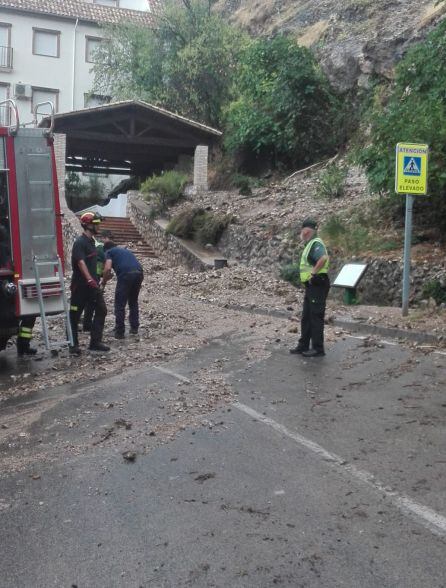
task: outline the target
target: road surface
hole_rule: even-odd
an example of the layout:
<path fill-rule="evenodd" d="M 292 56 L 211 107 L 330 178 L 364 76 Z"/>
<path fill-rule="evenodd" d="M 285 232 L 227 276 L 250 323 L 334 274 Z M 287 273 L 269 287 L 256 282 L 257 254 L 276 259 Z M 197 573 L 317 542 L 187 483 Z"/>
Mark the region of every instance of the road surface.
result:
<path fill-rule="evenodd" d="M 326 357 L 309 360 L 289 355 L 283 341 L 272 342 L 268 351 L 255 357 L 256 335 L 232 333 L 174 360 L 139 367 L 93 382 L 51 388 L 2 404 L 0 415 L 0 584 L 1 588 L 220 587 L 296 587 L 426 588 L 446 586 L 446 543 L 445 356 L 352 337 L 339 338 Z"/>

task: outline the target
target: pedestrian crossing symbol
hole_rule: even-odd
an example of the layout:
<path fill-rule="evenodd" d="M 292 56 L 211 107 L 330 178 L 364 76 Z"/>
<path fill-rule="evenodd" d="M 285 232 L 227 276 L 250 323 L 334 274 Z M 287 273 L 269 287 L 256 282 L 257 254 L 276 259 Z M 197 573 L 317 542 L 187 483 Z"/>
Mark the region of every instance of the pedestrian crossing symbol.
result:
<path fill-rule="evenodd" d="M 396 163 L 395 186 L 395 191 L 400 194 L 411 194 L 426 195 L 427 191 L 428 145 L 424 145 L 404 143 L 398 143 L 396 147 Z"/>
<path fill-rule="evenodd" d="M 421 157 L 416 157 L 404 156 L 404 174 L 406 175 L 421 176 Z"/>

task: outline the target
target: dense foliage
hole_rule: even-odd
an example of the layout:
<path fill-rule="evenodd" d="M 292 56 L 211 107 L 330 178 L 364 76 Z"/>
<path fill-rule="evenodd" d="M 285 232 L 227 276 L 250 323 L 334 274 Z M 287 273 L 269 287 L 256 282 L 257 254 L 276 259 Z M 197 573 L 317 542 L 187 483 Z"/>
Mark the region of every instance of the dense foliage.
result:
<path fill-rule="evenodd" d="M 429 197 L 416 197 L 416 207 L 417 219 L 423 218 L 425 222 L 444 230 L 446 226 L 446 20 L 424 41 L 411 49 L 397 67 L 395 82 L 386 96 L 376 100 L 370 116 L 370 145 L 361 153 L 360 160 L 366 167 L 371 186 L 375 191 L 385 193 L 387 199 L 394 203 L 395 209 L 402 212 L 401 202 L 403 197 L 394 194 L 395 145 L 399 142 L 426 143 L 430 145 L 429 168 Z"/>
<path fill-rule="evenodd" d="M 141 184 L 140 189 L 146 200 L 151 205 L 151 214 L 153 217 L 161 215 L 165 213 L 168 207 L 176 203 L 183 195 L 184 189 L 188 180 L 188 176 L 175 170 L 169 170 L 160 175 L 154 175 L 146 180 Z"/>
<path fill-rule="evenodd" d="M 209 3 L 204 0 L 184 0 L 180 2 L 171 0 L 165 3 L 155 28 L 140 27 L 130 24 L 123 24 L 109 27 L 107 32 L 108 42 L 101 45 L 95 57 L 97 63 L 93 66 L 95 92 L 106 95 L 112 95 L 114 99 L 141 99 L 215 126 L 220 125 L 222 108 L 232 98 L 233 76 L 236 70 L 237 56 L 246 38 L 236 27 L 230 25 L 221 17 L 211 12 Z"/>
<path fill-rule="evenodd" d="M 86 181 L 82 179 L 79 173 L 70 171 L 66 173 L 65 182 L 65 194 L 67 203 L 70 209 L 76 212 L 95 204 L 102 204 L 105 194 L 105 187 L 98 176 L 89 176 Z"/>
<path fill-rule="evenodd" d="M 340 103 L 309 50 L 298 46 L 295 40 L 282 36 L 271 39 L 258 39 L 250 43 L 240 54 L 240 67 L 237 79 L 238 98 L 229 105 L 226 120 L 226 144 L 230 151 L 255 154 L 271 158 L 273 163 L 282 163 L 286 165 L 300 166 L 311 162 L 333 151 L 338 143 L 340 123 L 339 117 Z"/>
<path fill-rule="evenodd" d="M 202 245 L 216 245 L 218 242 L 224 230 L 233 220 L 232 215 L 221 213 L 214 213 L 198 207 L 190 207 L 185 209 L 172 218 L 167 227 L 167 232 L 184 239 L 192 239 Z"/>

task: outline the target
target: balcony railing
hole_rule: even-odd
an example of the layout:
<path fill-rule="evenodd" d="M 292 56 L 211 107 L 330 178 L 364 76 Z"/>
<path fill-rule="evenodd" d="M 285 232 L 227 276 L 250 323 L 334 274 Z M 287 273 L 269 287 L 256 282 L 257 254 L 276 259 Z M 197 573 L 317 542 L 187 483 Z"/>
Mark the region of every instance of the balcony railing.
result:
<path fill-rule="evenodd" d="M 13 65 L 13 48 L 8 46 L 0 46 L 0 68 L 3 68 L 12 69 Z"/>

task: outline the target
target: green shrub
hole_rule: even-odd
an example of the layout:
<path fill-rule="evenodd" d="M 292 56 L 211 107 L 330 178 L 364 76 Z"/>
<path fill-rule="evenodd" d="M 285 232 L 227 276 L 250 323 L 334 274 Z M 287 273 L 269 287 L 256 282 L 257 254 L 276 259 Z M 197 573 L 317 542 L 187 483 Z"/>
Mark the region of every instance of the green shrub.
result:
<path fill-rule="evenodd" d="M 232 218 L 232 215 L 220 214 L 214 214 L 210 212 L 205 212 L 202 216 L 196 217 L 194 225 L 195 225 L 195 230 L 194 239 L 199 243 L 203 245 L 209 244 L 213 245 L 217 244 L 224 230 L 229 224 Z"/>
<path fill-rule="evenodd" d="M 166 229 L 167 232 L 181 238 L 188 239 L 193 239 L 196 228 L 196 218 L 206 214 L 203 208 L 188 208 L 175 215 L 170 221 Z"/>
<path fill-rule="evenodd" d="M 249 196 L 252 194 L 252 189 L 255 183 L 254 179 L 247 175 L 237 173 L 232 176 L 231 181 L 232 185 L 239 190 L 239 194 Z"/>
<path fill-rule="evenodd" d="M 299 263 L 293 263 L 281 266 L 280 271 L 280 277 L 284 280 L 290 283 L 295 286 L 297 286 L 301 284 L 300 277 L 300 267 Z"/>
<path fill-rule="evenodd" d="M 329 82 L 309 50 L 298 45 L 295 40 L 281 35 L 269 39 L 261 38 L 252 41 L 240 54 L 239 74 L 236 80 L 238 96 L 228 107 L 226 113 L 225 144 L 229 151 L 244 156 L 246 166 L 257 157 L 269 159 L 273 165 L 302 166 L 312 162 L 336 149 L 343 126 L 340 122 L 343 113 L 340 101 L 330 86 Z"/>
<path fill-rule="evenodd" d="M 183 211 L 171 219 L 167 227 L 167 232 L 184 239 L 192 239 L 202 245 L 210 244 L 216 246 L 225 228 L 229 225 L 233 218 L 232 215 L 211 213 L 201 208 L 190 208 Z"/>
<path fill-rule="evenodd" d="M 446 287 L 441 284 L 439 280 L 434 280 L 425 284 L 423 288 L 422 294 L 425 299 L 433 298 L 438 305 L 442 303 L 446 303 Z"/>
<path fill-rule="evenodd" d="M 146 200 L 151 203 L 162 212 L 163 212 L 170 206 L 176 203 L 182 197 L 184 188 L 188 180 L 186 175 L 176 171 L 168 171 L 163 174 L 158 176 L 154 175 L 143 182 L 141 186 L 141 190 Z"/>
<path fill-rule="evenodd" d="M 429 196 L 416 198 L 414 220 L 420 224 L 421 220 L 430 225 L 444 231 L 446 227 L 446 173 L 444 164 L 446 155 L 446 21 L 442 21 L 425 41 L 412 47 L 397 66 L 395 81 L 387 90 L 387 95 L 383 96 L 382 88 L 378 89 L 375 102 L 370 111 L 367 122 L 370 126 L 370 138 L 368 146 L 362 150 L 358 161 L 365 166 L 370 184 L 374 191 L 385 195 L 386 200 L 391 204 L 390 213 L 395 217 L 404 218 L 403 197 L 394 193 L 395 165 L 395 146 L 398 142 L 425 143 L 430 146 L 429 165 Z"/>
<path fill-rule="evenodd" d="M 329 199 L 340 198 L 344 195 L 345 181 L 347 173 L 346 169 L 335 164 L 331 164 L 326 169 L 322 171 L 319 177 L 319 193 L 325 198 Z"/>
<path fill-rule="evenodd" d="M 356 255 L 372 248 L 373 247 L 368 230 L 366 227 L 358 225 L 353 225 L 345 232 L 344 237 L 343 249 L 350 255 Z"/>
<path fill-rule="evenodd" d="M 322 234 L 328 239 L 336 242 L 339 241 L 340 237 L 346 233 L 347 228 L 343 221 L 336 215 L 331 215 L 323 226 L 322 230 Z"/>
<path fill-rule="evenodd" d="M 336 215 L 332 215 L 323 226 L 321 233 L 331 247 L 336 248 L 349 255 L 356 255 L 367 250 L 370 250 L 373 246 L 373 240 L 367 227 L 362 224 L 353 216 L 348 223 L 342 220 Z"/>

